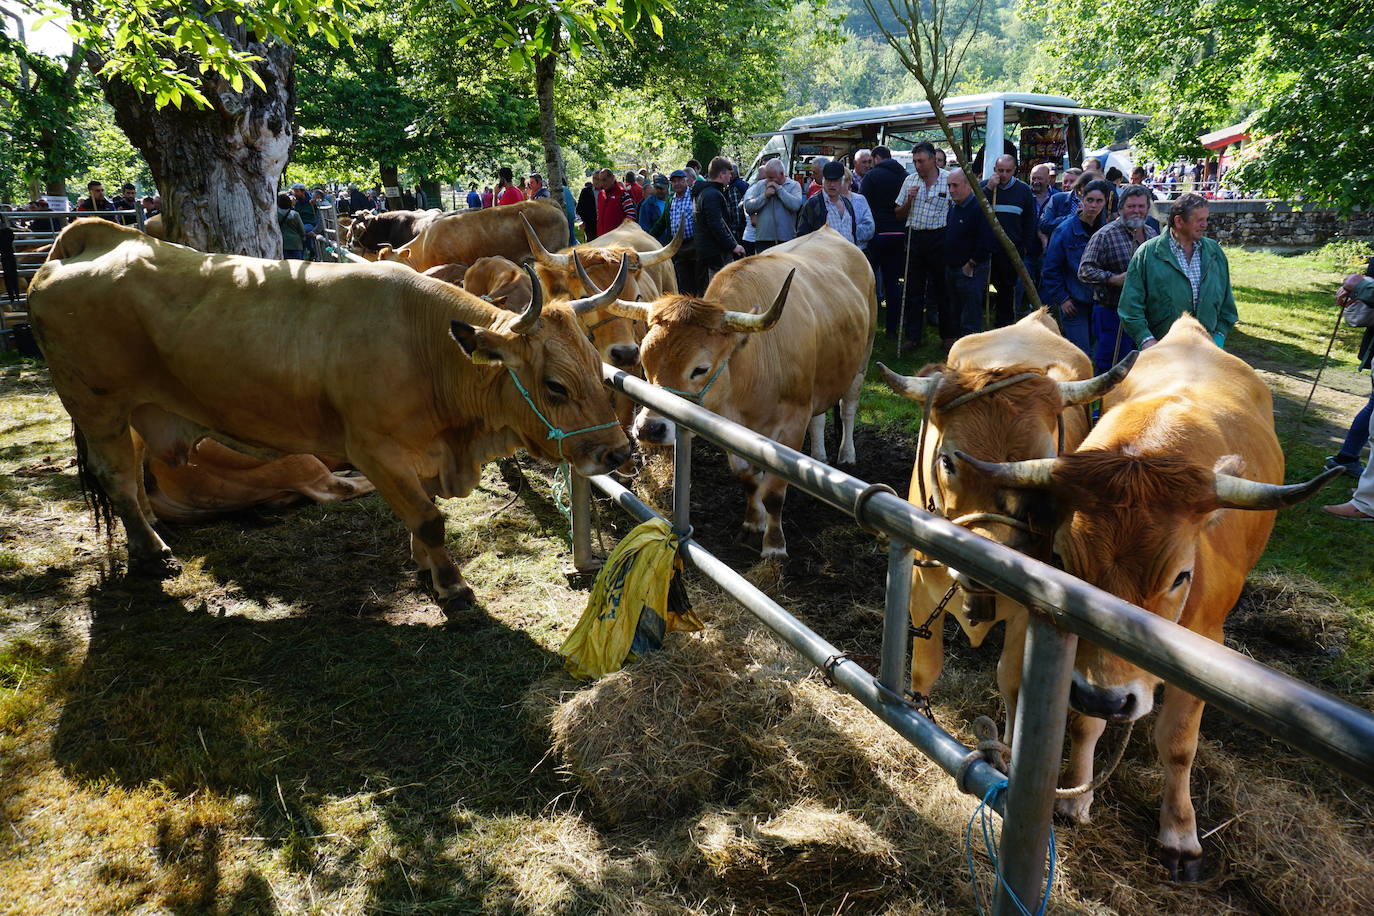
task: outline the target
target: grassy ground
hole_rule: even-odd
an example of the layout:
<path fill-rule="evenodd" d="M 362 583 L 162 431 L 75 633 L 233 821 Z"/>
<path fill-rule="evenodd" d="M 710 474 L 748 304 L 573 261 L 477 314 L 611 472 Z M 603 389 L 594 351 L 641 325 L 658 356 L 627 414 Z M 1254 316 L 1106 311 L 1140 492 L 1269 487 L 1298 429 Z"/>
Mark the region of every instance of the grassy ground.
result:
<path fill-rule="evenodd" d="M 171 542 L 187 569 L 162 585 L 125 581 L 88 524 L 74 483 L 68 422 L 40 367 L 0 367 L 0 913 L 467 913 L 776 912 L 913 914 L 968 911 L 972 905 L 957 843 L 970 807 L 883 735 L 843 741 L 858 719 L 815 680 L 770 656 L 728 683 L 734 692 L 781 680 L 749 741 L 769 746 L 768 766 L 732 759 L 706 808 L 612 824 L 550 743 L 548 709 L 592 695 L 562 675 L 557 651 L 586 598 L 565 585 L 566 530 L 540 473 L 492 464 L 473 497 L 446 503 L 450 544 L 478 593 L 479 611 L 448 622 L 412 584 L 403 530 L 377 498 L 175 530 Z M 1340 854 L 1369 849 L 1370 795 L 1333 781 L 1272 743 L 1209 716 L 1199 772 L 1199 810 L 1225 863 L 1203 888 L 1175 889 L 1161 882 L 1147 858 L 1158 777 L 1144 733 L 1101 802 L 1099 827 L 1065 833 L 1057 901 L 1072 913 L 1360 911 L 1355 891 L 1321 906 L 1289 876 L 1322 868 L 1277 850 L 1318 829 Z M 1242 633 L 1246 649 L 1369 705 L 1374 596 L 1368 576 L 1369 531 L 1323 517 L 1310 505 L 1284 513 L 1258 574 L 1266 595 L 1296 583 L 1315 609 L 1289 632 L 1258 624 Z M 1319 393 L 1319 413 L 1300 435 L 1293 420 L 1310 380 L 1330 331 L 1330 292 L 1339 273 L 1328 257 L 1283 258 L 1231 251 L 1243 324 L 1232 349 L 1272 371 L 1292 480 L 1314 470 L 1359 399 L 1335 389 Z M 844 825 L 845 842 L 795 854 L 785 881 L 742 867 L 724 835 L 776 836 L 796 810 Z M 941 720 L 952 725 L 995 705 L 989 655 L 955 647 Z M 883 557 L 838 518 L 810 527 L 789 514 L 789 536 L 879 567 Z M 914 413 L 872 377 L 862 420 L 890 435 L 912 429 Z M 848 897 L 800 880 L 842 846 L 866 884 Z M 871 642 L 875 584 L 862 584 L 845 619 L 815 621 Z M 1322 379 L 1359 394 L 1348 330 Z M 898 359 L 880 341 L 878 358 L 907 372 L 937 357 L 931 352 Z M 800 588 L 786 603 L 805 617 L 813 597 Z M 1282 643 L 1307 641 L 1323 651 L 1284 655 Z M 1292 824 L 1265 815 L 1294 810 Z M 798 785 L 812 796 L 792 804 Z"/>

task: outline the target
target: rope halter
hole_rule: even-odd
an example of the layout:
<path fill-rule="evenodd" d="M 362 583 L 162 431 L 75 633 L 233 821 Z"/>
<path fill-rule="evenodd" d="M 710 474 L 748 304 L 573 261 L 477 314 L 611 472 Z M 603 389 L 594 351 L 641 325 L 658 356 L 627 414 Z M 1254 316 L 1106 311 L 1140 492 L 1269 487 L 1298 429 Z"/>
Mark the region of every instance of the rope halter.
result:
<path fill-rule="evenodd" d="M 663 390 L 692 402 L 701 407 L 707 393 L 725 369 L 729 362 L 730 356 L 728 355 L 698 392 L 689 392 L 672 388 L 667 386 L 659 386 Z"/>
<path fill-rule="evenodd" d="M 572 436 L 601 430 L 619 425 L 617 420 L 610 422 L 569 431 L 565 431 L 551 423 L 540 410 L 511 367 L 505 367 L 517 389 L 538 419 L 542 422 L 548 432 L 546 438 L 558 442 L 558 456 L 560 462 L 567 462 L 563 449 L 563 441 Z"/>

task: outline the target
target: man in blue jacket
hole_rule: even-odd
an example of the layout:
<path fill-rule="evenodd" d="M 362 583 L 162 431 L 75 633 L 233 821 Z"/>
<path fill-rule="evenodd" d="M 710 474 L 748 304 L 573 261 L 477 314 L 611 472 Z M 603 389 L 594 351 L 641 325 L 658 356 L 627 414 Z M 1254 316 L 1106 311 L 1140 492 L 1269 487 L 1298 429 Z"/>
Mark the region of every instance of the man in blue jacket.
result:
<path fill-rule="evenodd" d="M 1030 187 L 1015 177 L 1017 166 L 1015 157 L 1005 154 L 998 157 L 994 164 L 994 177 L 985 184 L 985 191 L 1001 226 L 1013 243 L 1024 262 L 1034 242 L 1038 243 L 1035 197 Z M 996 290 L 994 323 L 997 328 L 1008 325 L 1015 321 L 1016 304 L 1019 299 L 1019 278 L 1015 265 L 999 244 L 992 254 L 990 282 Z"/>
<path fill-rule="evenodd" d="M 1094 294 L 1091 287 L 1079 279 L 1079 268 L 1089 240 L 1105 223 L 1105 209 L 1108 196 L 1115 196 L 1114 185 L 1102 179 L 1089 182 L 1082 190 L 1082 196 L 1075 215 L 1059 224 L 1050 239 L 1042 268 L 1042 302 L 1058 309 L 1063 335 L 1091 357 L 1093 353 L 1091 323 Z"/>
<path fill-rule="evenodd" d="M 960 337 L 983 331 L 983 313 L 993 255 L 998 243 L 962 169 L 954 168 L 947 173 L 947 188 L 950 201 L 944 236 L 945 279 L 950 306 L 958 317 Z"/>

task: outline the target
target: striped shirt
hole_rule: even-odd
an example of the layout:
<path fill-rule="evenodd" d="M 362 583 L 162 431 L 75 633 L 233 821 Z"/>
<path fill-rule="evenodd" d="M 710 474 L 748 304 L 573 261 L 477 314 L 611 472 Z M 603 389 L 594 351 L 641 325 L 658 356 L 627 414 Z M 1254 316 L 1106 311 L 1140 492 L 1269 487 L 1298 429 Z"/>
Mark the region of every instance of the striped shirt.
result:
<path fill-rule="evenodd" d="M 693 200 L 690 192 L 679 195 L 674 195 L 670 198 L 669 209 L 669 227 L 672 233 L 676 234 L 679 225 L 685 222 L 684 238 L 694 238 L 694 230 Z"/>
<path fill-rule="evenodd" d="M 903 183 L 896 201 L 898 208 L 906 202 L 906 196 L 911 187 L 917 187 L 917 192 L 912 200 L 906 223 L 908 227 L 914 230 L 927 230 L 945 228 L 950 201 L 948 197 L 947 181 L 948 171 L 941 169 L 933 185 L 927 186 L 924 179 L 917 173 L 908 176 Z"/>
<path fill-rule="evenodd" d="M 1193 256 L 1191 260 L 1187 258 L 1183 249 L 1176 240 L 1171 229 L 1168 233 L 1168 242 L 1175 259 L 1190 283 L 1192 295 L 1192 305 L 1195 310 L 1199 299 L 1200 286 L 1202 279 L 1203 268 L 1202 245 L 1196 242 L 1193 247 Z"/>

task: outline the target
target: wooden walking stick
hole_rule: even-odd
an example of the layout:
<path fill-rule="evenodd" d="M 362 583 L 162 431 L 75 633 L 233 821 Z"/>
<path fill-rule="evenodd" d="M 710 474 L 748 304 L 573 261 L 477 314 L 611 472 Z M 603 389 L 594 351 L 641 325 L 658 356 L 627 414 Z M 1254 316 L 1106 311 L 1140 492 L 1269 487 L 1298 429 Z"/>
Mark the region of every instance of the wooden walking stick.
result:
<path fill-rule="evenodd" d="M 1321 363 L 1315 377 L 1310 391 L 1305 401 L 1297 423 L 1297 430 L 1301 433 L 1307 412 L 1322 374 L 1329 360 L 1329 356 L 1343 320 L 1343 312 L 1338 307 L 1335 325 L 1332 332 Z"/>

